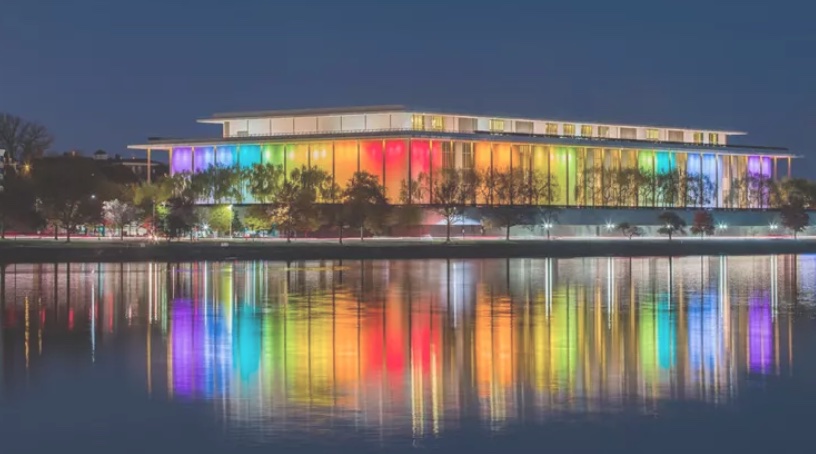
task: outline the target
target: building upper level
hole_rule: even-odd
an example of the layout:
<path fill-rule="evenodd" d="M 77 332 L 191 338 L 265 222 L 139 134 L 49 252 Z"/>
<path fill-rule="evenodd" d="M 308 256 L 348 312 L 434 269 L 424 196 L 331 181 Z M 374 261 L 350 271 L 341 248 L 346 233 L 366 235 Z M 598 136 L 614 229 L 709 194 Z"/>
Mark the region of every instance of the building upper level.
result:
<path fill-rule="evenodd" d="M 715 146 L 727 146 L 728 136 L 745 134 L 741 132 L 656 126 L 642 126 L 592 122 L 581 122 L 547 119 L 534 119 L 503 116 L 483 116 L 411 109 L 400 105 L 381 106 L 222 113 L 198 121 L 202 123 L 222 125 L 224 138 L 287 136 L 307 135 L 367 133 L 397 131 L 419 131 L 476 134 L 506 134 L 663 142 Z"/>

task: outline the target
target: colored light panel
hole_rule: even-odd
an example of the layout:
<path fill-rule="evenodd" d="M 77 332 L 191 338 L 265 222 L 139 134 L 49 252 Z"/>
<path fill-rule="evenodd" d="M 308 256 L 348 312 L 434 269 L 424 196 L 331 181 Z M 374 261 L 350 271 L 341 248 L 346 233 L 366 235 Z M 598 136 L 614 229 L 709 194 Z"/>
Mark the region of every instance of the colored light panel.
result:
<path fill-rule="evenodd" d="M 490 170 L 492 161 L 491 154 L 491 144 L 487 142 L 475 142 L 475 169 L 483 175 L 487 175 Z M 484 204 L 488 203 L 487 196 L 483 191 L 479 191 L 477 198 L 478 203 Z"/>
<path fill-rule="evenodd" d="M 426 140 L 411 140 L 411 177 L 413 181 L 418 181 L 420 174 L 423 174 L 430 177 L 431 167 L 430 142 Z"/>
<path fill-rule="evenodd" d="M 289 176 L 296 170 L 300 170 L 305 167 L 308 167 L 309 163 L 309 148 L 308 144 L 291 144 L 286 146 L 286 172 Z"/>
<path fill-rule="evenodd" d="M 377 176 L 378 180 L 382 185 L 383 181 L 383 162 L 384 157 L 383 150 L 383 140 L 374 140 L 370 141 L 360 141 L 360 171 L 368 173 Z"/>
<path fill-rule="evenodd" d="M 331 176 L 333 167 L 331 143 L 309 143 L 310 165 L 324 171 Z"/>
<path fill-rule="evenodd" d="M 354 174 L 358 169 L 358 143 L 355 141 L 339 141 L 334 143 L 334 173 L 335 182 L 341 189 L 346 187 Z"/>
<path fill-rule="evenodd" d="M 226 145 L 222 146 L 216 146 L 216 165 L 223 167 L 231 167 L 236 164 L 237 146 L 231 145 Z"/>
<path fill-rule="evenodd" d="M 193 170 L 193 165 L 192 158 L 193 156 L 191 147 L 177 147 L 172 149 L 171 162 L 171 174 L 184 173 L 191 173 Z"/>
<path fill-rule="evenodd" d="M 285 148 L 283 144 L 265 144 L 261 146 L 262 159 L 262 163 L 268 165 L 274 165 L 283 167 L 284 163 L 284 148 Z"/>
<path fill-rule="evenodd" d="M 250 168 L 256 164 L 260 164 L 262 161 L 261 145 L 239 145 L 238 161 L 240 167 L 245 169 Z"/>
<path fill-rule="evenodd" d="M 210 146 L 206 147 L 194 147 L 193 154 L 194 168 L 195 172 L 202 172 L 207 170 L 213 165 L 215 156 L 215 147 Z"/>
<path fill-rule="evenodd" d="M 403 140 L 388 140 L 385 144 L 385 186 L 386 196 L 391 203 L 400 203 L 400 193 L 403 182 L 408 178 L 408 162 L 407 143 Z"/>
<path fill-rule="evenodd" d="M 655 153 L 656 165 L 656 172 L 659 174 L 664 174 L 672 172 L 676 169 L 676 164 L 675 153 L 670 152 L 666 151 L 659 151 Z"/>
<path fill-rule="evenodd" d="M 555 204 L 566 205 L 575 205 L 577 176 L 577 169 L 576 148 L 558 147 L 553 149 L 553 155 L 551 159 L 552 171 L 552 176 L 555 180 L 559 189 L 558 196 L 554 201 Z"/>

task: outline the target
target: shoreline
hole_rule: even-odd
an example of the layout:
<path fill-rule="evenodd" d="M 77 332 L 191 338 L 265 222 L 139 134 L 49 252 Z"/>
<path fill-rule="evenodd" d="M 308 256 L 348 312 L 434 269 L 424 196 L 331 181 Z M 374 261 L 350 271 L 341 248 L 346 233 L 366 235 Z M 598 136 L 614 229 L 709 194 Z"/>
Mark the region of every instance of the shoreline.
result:
<path fill-rule="evenodd" d="M 348 240 L 345 244 L 316 240 L 296 240 L 291 243 L 279 241 L 207 241 L 152 244 L 138 241 L 107 240 L 103 241 L 81 240 L 70 243 L 38 240 L 0 240 L 0 264 L 72 262 L 133 262 L 150 261 L 173 262 L 241 260 L 264 260 L 287 261 L 312 260 L 441 259 L 540 258 L 559 258 L 608 256 L 619 257 L 725 255 L 764 255 L 816 253 L 816 238 L 700 238 L 679 237 L 674 239 L 568 238 L 561 239 L 457 240 L 447 244 L 440 240 L 390 239 Z"/>

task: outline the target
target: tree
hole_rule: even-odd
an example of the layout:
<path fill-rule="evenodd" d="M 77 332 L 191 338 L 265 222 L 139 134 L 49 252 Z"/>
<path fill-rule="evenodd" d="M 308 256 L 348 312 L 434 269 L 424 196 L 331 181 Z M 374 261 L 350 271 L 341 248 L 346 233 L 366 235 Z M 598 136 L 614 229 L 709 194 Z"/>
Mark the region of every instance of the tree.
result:
<path fill-rule="evenodd" d="M 275 197 L 275 202 L 269 212 L 271 220 L 278 230 L 286 235 L 287 242 L 291 242 L 293 232 L 303 227 L 306 220 L 310 219 L 314 205 L 314 201 L 307 192 L 302 190 L 299 181 L 289 179 L 283 183 Z"/>
<path fill-rule="evenodd" d="M 39 217 L 34 209 L 36 200 L 31 179 L 26 172 L 16 172 L 13 168 L 9 168 L 4 175 L 0 172 L 0 239 L 4 239 L 9 225 L 14 223 L 28 227 L 38 224 Z"/>
<path fill-rule="evenodd" d="M 685 233 L 686 222 L 681 217 L 675 213 L 670 211 L 665 211 L 658 216 L 659 221 L 662 225 L 658 231 L 661 234 L 668 235 L 670 241 L 673 235 L 679 233 Z"/>
<path fill-rule="evenodd" d="M 527 181 L 521 185 L 521 190 L 522 196 L 525 202 L 531 205 L 549 205 L 560 196 L 560 188 L 557 178 L 539 171 L 535 171 L 527 174 Z M 522 174 L 520 178 L 515 177 L 524 182 L 524 175 Z"/>
<path fill-rule="evenodd" d="M 459 213 L 460 202 L 461 182 L 459 173 L 453 169 L 443 169 L 441 177 L 436 179 L 434 183 L 434 189 L 432 192 L 432 203 L 436 211 L 445 218 L 446 226 L 446 242 L 450 242 L 451 232 L 451 224 Z"/>
<path fill-rule="evenodd" d="M 529 226 L 529 230 L 533 230 L 536 226 L 542 226 L 546 231 L 547 239 L 550 239 L 551 230 L 558 222 L 560 211 L 557 207 L 536 206 L 531 208 L 527 212 L 527 216 L 522 219 L 523 223 Z"/>
<path fill-rule="evenodd" d="M 42 157 L 53 141 L 53 138 L 44 126 L 10 114 L 0 113 L 0 149 L 5 149 L 10 161 L 23 161 L 27 162 L 36 158 Z"/>
<path fill-rule="evenodd" d="M 752 173 L 747 176 L 747 194 L 750 206 L 753 208 L 765 209 L 769 206 L 773 193 L 776 192 L 776 183 L 768 176 L 756 173 Z"/>
<path fill-rule="evenodd" d="M 179 197 L 175 197 L 168 200 L 169 207 L 164 228 L 169 240 L 174 238 L 178 239 L 189 233 L 192 239 L 193 228 L 198 222 L 197 213 L 194 205 L 191 200 Z"/>
<path fill-rule="evenodd" d="M 809 216 L 802 201 L 795 199 L 793 201 L 782 206 L 780 212 L 781 222 L 783 226 L 789 229 L 793 232 L 794 238 L 797 238 L 799 232 L 805 231 L 809 224 Z"/>
<path fill-rule="evenodd" d="M 208 207 L 198 207 L 195 209 L 196 217 L 199 223 L 205 225 L 211 230 L 215 232 L 219 235 L 230 231 L 233 223 L 233 209 L 231 205 L 222 204 Z"/>
<path fill-rule="evenodd" d="M 709 236 L 714 234 L 715 230 L 715 222 L 711 212 L 704 210 L 700 210 L 695 213 L 691 230 L 692 234 L 701 236 L 701 238 L 707 235 Z"/>
<path fill-rule="evenodd" d="M 624 222 L 617 225 L 616 229 L 629 239 L 631 239 L 636 236 L 643 236 L 644 231 L 641 227 L 631 224 L 627 222 Z"/>
<path fill-rule="evenodd" d="M 656 173 L 655 180 L 656 190 L 657 194 L 658 204 L 667 207 L 671 207 L 675 206 L 677 202 L 681 200 L 681 193 L 685 180 L 685 176 L 679 171 L 675 169 L 665 172 Z"/>
<path fill-rule="evenodd" d="M 715 188 L 713 183 L 707 175 L 693 174 L 688 174 L 685 179 L 686 195 L 686 201 L 685 206 L 690 207 L 704 207 L 711 204 L 715 195 Z"/>
<path fill-rule="evenodd" d="M 279 189 L 284 176 L 283 167 L 270 164 L 255 164 L 247 171 L 247 176 L 249 192 L 256 201 L 262 203 L 268 203 L 274 200 L 275 194 Z"/>
<path fill-rule="evenodd" d="M 136 221 L 139 215 L 139 210 L 130 203 L 121 201 L 117 199 L 103 202 L 102 206 L 103 218 L 105 222 L 114 227 L 119 229 L 120 233 L 120 239 L 124 240 L 124 227 L 129 224 Z"/>
<path fill-rule="evenodd" d="M 505 169 L 500 171 L 494 172 L 496 182 L 495 197 L 500 204 L 507 205 L 512 205 L 524 203 L 523 196 L 525 195 L 527 182 L 524 173 L 521 169 Z"/>
<path fill-rule="evenodd" d="M 356 172 L 348 183 L 343 192 L 343 202 L 348 208 L 348 218 L 353 226 L 360 228 L 360 239 L 363 240 L 365 227 L 377 232 L 385 224 L 388 211 L 387 199 L 384 194 L 384 189 L 376 176 L 367 172 Z"/>
<path fill-rule="evenodd" d="M 150 183 L 144 183 L 131 187 L 133 204 L 140 209 L 142 213 L 150 213 L 150 223 L 151 229 L 155 235 L 159 223 L 157 221 L 158 213 L 163 210 L 157 210 L 157 207 L 166 202 L 172 196 L 172 179 L 168 178 L 162 180 Z"/>
<path fill-rule="evenodd" d="M 95 164 L 90 159 L 70 157 L 60 157 L 39 160 L 32 171 L 35 192 L 38 196 L 37 209 L 44 219 L 54 227 L 56 240 L 58 235 L 57 231 L 61 226 L 66 232 L 66 241 L 70 241 L 70 234 L 80 225 L 101 220 L 101 206 L 100 199 L 104 198 L 101 193 L 105 189 L 104 180 L 96 170 Z"/>
<path fill-rule="evenodd" d="M 483 209 L 485 223 L 490 227 L 499 228 L 504 228 L 506 233 L 506 240 L 510 239 L 510 228 L 517 225 L 527 224 L 530 219 L 528 211 L 520 207 L 508 206 L 494 206 Z"/>
<path fill-rule="evenodd" d="M 244 217 L 244 224 L 251 230 L 258 232 L 267 232 L 272 229 L 273 226 L 271 218 L 269 214 L 269 207 L 265 205 L 251 205 L 248 209 Z"/>
<path fill-rule="evenodd" d="M 810 181 L 805 179 L 795 178 L 783 180 L 779 186 L 779 196 L 777 202 L 777 206 L 791 203 L 798 199 L 806 208 L 813 208 L 816 204 L 816 183 Z"/>
<path fill-rule="evenodd" d="M 211 202 L 217 204 L 222 204 L 227 202 L 234 203 L 241 203 L 243 200 L 243 190 L 244 172 L 240 169 L 236 167 L 219 165 L 214 165 L 201 172 L 196 173 L 191 176 L 191 184 L 197 198 L 204 202 Z"/>
<path fill-rule="evenodd" d="M 419 172 L 416 179 L 411 179 L 410 182 L 402 179 L 399 198 L 400 203 L 405 204 L 411 204 L 417 202 L 427 202 L 427 196 L 429 192 L 429 178 L 427 174 L 423 172 Z"/>
<path fill-rule="evenodd" d="M 733 208 L 745 208 L 748 203 L 749 182 L 747 177 L 742 178 L 738 178 L 730 180 L 728 189 L 725 194 L 725 202 L 728 207 Z"/>
<path fill-rule="evenodd" d="M 657 178 L 656 174 L 649 170 L 639 168 L 634 170 L 636 171 L 635 177 L 637 182 L 637 196 L 639 205 L 645 205 L 653 207 L 657 207 Z"/>
<path fill-rule="evenodd" d="M 329 226 L 338 228 L 339 243 L 343 245 L 344 230 L 350 223 L 350 218 L 349 207 L 341 203 L 339 204 L 327 204 L 322 206 L 320 210 L 324 223 Z"/>
<path fill-rule="evenodd" d="M 479 174 L 479 179 L 481 183 L 479 187 L 479 191 L 485 204 L 492 205 L 495 203 L 495 195 L 498 185 L 498 172 L 493 170 L 492 167 L 485 170 Z"/>
<path fill-rule="evenodd" d="M 506 169 L 498 172 L 493 172 L 496 185 L 494 193 L 495 200 L 505 206 L 494 207 L 487 210 L 486 215 L 489 224 L 496 227 L 505 228 L 506 232 L 506 239 L 510 240 L 510 230 L 513 226 L 523 224 L 530 219 L 529 212 L 525 211 L 513 206 L 517 202 L 521 202 L 525 189 L 525 184 L 524 173 L 520 170 L 512 170 Z"/>

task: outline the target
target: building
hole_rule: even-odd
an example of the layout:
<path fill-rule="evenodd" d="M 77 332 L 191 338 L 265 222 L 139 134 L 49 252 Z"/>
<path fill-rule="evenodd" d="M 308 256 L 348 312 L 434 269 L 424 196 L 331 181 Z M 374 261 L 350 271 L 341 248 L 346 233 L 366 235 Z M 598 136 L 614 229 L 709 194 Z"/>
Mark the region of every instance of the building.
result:
<path fill-rule="evenodd" d="M 688 203 L 680 196 L 665 201 L 655 197 L 610 197 L 610 188 L 616 184 L 612 175 L 624 169 L 638 169 L 658 176 L 676 170 L 690 178 L 707 182 L 713 195 L 704 205 L 713 208 L 751 208 L 750 202 L 734 197 L 735 183 L 751 176 L 761 179 L 775 179 L 790 174 L 792 155 L 784 148 L 732 145 L 731 138 L 745 133 L 710 129 L 648 126 L 460 114 L 410 109 L 403 106 L 376 106 L 372 107 L 289 110 L 217 114 L 198 122 L 219 125 L 222 130 L 220 137 L 197 139 L 155 139 L 128 148 L 147 151 L 148 162 L 159 152 L 167 152 L 171 174 L 201 171 L 213 165 L 249 167 L 261 163 L 280 165 L 288 173 L 303 166 L 316 166 L 329 172 L 341 187 L 359 170 L 376 175 L 382 183 L 391 202 L 400 203 L 401 188 L 416 184 L 422 174 L 432 182 L 445 169 L 473 169 L 482 172 L 519 169 L 527 175 L 537 174 L 558 185 L 559 190 L 547 202 L 553 205 L 569 207 L 604 207 L 683 206 Z M 426 193 L 411 203 L 431 203 L 430 194 Z M 478 203 L 501 203 L 480 194 Z M 248 195 L 243 202 L 253 203 Z"/>

